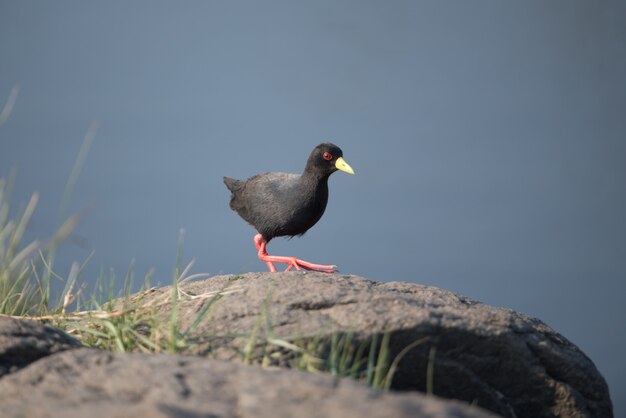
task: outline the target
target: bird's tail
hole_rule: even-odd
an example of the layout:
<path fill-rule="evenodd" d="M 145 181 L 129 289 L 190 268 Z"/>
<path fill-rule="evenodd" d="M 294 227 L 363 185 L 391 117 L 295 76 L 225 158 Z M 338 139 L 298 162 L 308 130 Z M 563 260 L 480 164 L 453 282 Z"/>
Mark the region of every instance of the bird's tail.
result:
<path fill-rule="evenodd" d="M 222 178 L 227 188 L 232 192 L 234 192 L 241 188 L 241 181 L 226 176 Z"/>

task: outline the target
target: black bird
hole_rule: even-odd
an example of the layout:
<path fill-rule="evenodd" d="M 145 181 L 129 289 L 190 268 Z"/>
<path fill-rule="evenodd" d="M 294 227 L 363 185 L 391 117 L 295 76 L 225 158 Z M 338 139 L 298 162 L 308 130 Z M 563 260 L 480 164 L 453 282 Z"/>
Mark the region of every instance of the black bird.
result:
<path fill-rule="evenodd" d="M 224 177 L 224 183 L 232 193 L 230 207 L 259 232 L 253 239 L 260 259 L 265 262 L 271 272 L 277 272 L 274 262 L 288 264 L 287 271 L 292 268 L 318 271 L 332 273 L 337 266 L 313 264 L 294 257 L 272 256 L 267 253 L 266 246 L 272 238 L 282 236 L 301 236 L 319 221 L 325 210 L 328 199 L 328 178 L 334 171 L 341 170 L 350 174 L 354 174 L 353 170 L 343 158 L 343 151 L 333 143 L 322 143 L 314 148 L 301 175 L 297 174 L 276 172 L 258 174 L 246 180 L 240 180 Z"/>

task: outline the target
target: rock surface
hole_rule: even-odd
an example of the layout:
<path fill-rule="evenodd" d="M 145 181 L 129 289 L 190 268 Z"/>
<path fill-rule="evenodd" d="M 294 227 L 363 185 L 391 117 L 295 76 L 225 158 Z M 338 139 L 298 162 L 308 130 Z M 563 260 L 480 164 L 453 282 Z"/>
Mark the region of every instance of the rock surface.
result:
<path fill-rule="evenodd" d="M 0 409 L 4 418 L 39 417 L 55 418 L 178 417 L 183 418 L 206 417 L 236 418 L 313 417 L 355 417 L 487 418 L 496 416 L 483 410 L 456 402 L 446 401 L 416 393 L 386 394 L 374 391 L 350 380 L 333 378 L 327 375 L 316 375 L 293 370 L 265 369 L 232 362 L 225 362 L 190 356 L 155 354 L 118 354 L 88 349 L 79 349 L 52 355 L 0 380 Z"/>
<path fill-rule="evenodd" d="M 376 282 L 353 276 L 292 272 L 218 276 L 207 280 L 180 284 L 175 316 L 181 320 L 180 330 L 198 326 L 187 338 L 186 353 L 196 356 L 137 354 L 118 354 L 78 348 L 80 343 L 59 330 L 33 321 L 0 317 L 0 409 L 2 417 L 118 417 L 135 416 L 158 417 L 346 416 L 373 417 L 473 417 L 490 416 L 484 410 L 460 403 L 418 393 L 382 394 L 355 382 L 291 370 L 262 368 L 242 365 L 242 352 L 248 352 L 248 360 L 286 367 L 294 365 L 292 342 L 304 347 L 305 342 L 318 341 L 317 348 L 353 336 L 354 351 L 364 347 L 362 360 L 368 359 L 371 344 L 389 336 L 389 359 L 400 358 L 391 389 L 424 391 L 429 383 L 435 396 L 467 401 L 505 417 L 612 417 L 612 407 L 606 383 L 593 364 L 577 347 L 539 320 L 509 310 L 492 307 L 441 289 L 402 282 Z M 172 288 L 166 287 L 135 295 L 130 303 L 135 310 L 147 309 L 149 319 L 160 314 L 165 325 L 172 317 Z M 139 325 L 136 331 L 150 333 L 150 326 Z M 204 311 L 208 315 L 195 323 Z"/>
<path fill-rule="evenodd" d="M 41 358 L 57 352 L 82 346 L 80 342 L 58 329 L 34 321 L 18 319 L 7 317 L 0 317 L 0 377 L 6 374 L 11 373 Z"/>
<path fill-rule="evenodd" d="M 177 306 L 185 327 L 191 324 L 207 303 L 211 303 L 208 317 L 200 324 L 198 331 L 207 335 L 219 336 L 241 334 L 241 338 L 209 338 L 190 347 L 190 354 L 199 354 L 227 360 L 238 358 L 255 326 L 258 333 L 286 339 L 307 336 L 354 331 L 361 341 L 366 341 L 375 334 L 391 332 L 391 354 L 393 358 L 402 350 L 423 337 L 428 337 L 427 341 L 408 351 L 402 360 L 393 381 L 393 388 L 425 391 L 430 354 L 434 373 L 434 395 L 472 402 L 506 417 L 612 417 L 612 407 L 606 383 L 590 359 L 573 344 L 539 320 L 509 310 L 492 307 L 442 289 L 400 282 L 376 282 L 353 276 L 291 272 L 287 273 L 252 273 L 235 276 L 221 276 L 181 285 L 183 294 Z M 164 316 L 169 315 L 171 288 L 162 288 L 143 296 L 142 302 L 160 311 Z"/>

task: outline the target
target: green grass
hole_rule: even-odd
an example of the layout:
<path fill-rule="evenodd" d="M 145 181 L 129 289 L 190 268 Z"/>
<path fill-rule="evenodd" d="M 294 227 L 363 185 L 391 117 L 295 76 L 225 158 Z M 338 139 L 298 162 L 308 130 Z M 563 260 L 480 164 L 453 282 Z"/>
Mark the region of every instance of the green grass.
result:
<path fill-rule="evenodd" d="M 362 382 L 376 389 L 387 391 L 391 389 L 393 378 L 400 362 L 409 351 L 428 341 L 429 337 L 424 337 L 407 346 L 391 360 L 390 351 L 391 333 L 374 334 L 371 338 L 358 339 L 353 332 L 320 333 L 311 337 L 291 339 L 272 337 L 260 337 L 259 328 L 255 328 L 249 337 L 249 341 L 242 355 L 246 364 L 259 364 L 263 366 L 279 365 L 314 373 L 326 373 L 334 376 L 351 378 Z M 428 362 L 427 377 L 427 393 L 432 394 L 433 383 L 434 349 Z M 257 348 L 256 355 L 251 353 Z"/>
<path fill-rule="evenodd" d="M 79 216 L 73 216 L 64 221 L 51 238 L 23 243 L 24 236 L 39 199 L 38 193 L 33 193 L 26 206 L 12 220 L 11 215 L 12 209 L 10 205 L 14 175 L 11 180 L 6 181 L 0 177 L 0 314 L 15 315 L 47 315 L 62 309 L 63 301 L 60 300 L 53 304 L 57 308 L 51 308 L 50 293 L 50 282 L 53 276 L 52 271 L 52 262 L 57 246 L 69 236 L 79 222 Z M 65 282 L 72 283 L 72 276 Z M 68 305 L 72 301 L 65 301 Z"/>
<path fill-rule="evenodd" d="M 321 329 L 316 335 L 287 338 L 273 335 L 274 328 L 269 315 L 269 307 L 272 295 L 268 295 L 253 329 L 249 334 L 238 336 L 248 338 L 241 355 L 245 364 L 259 364 L 263 366 L 280 366 L 294 368 L 313 373 L 326 373 L 339 377 L 348 377 L 362 382 L 376 389 L 387 391 L 391 389 L 392 382 L 400 362 L 411 350 L 428 341 L 430 337 L 424 337 L 408 345 L 392 359 L 390 349 L 392 332 L 374 334 L 370 337 L 360 337 L 353 331 L 346 332 L 340 331 L 329 332 Z M 427 385 L 428 393 L 432 393 L 432 378 L 434 371 L 435 352 L 431 350 L 428 365 Z"/>

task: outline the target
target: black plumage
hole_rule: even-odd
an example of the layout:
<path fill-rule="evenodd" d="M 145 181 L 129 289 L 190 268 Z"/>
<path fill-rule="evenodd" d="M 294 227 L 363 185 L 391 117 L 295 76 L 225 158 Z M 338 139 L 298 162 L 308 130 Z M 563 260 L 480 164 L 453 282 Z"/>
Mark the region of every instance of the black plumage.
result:
<path fill-rule="evenodd" d="M 224 177 L 224 183 L 232 193 L 230 207 L 258 231 L 262 239 L 255 237 L 255 244 L 259 250 L 259 257 L 269 265 L 271 271 L 276 271 L 271 262 L 287 263 L 296 268 L 318 269 L 322 271 L 332 271 L 332 266 L 315 265 L 292 257 L 269 256 L 265 250 L 265 244 L 275 237 L 284 236 L 301 236 L 318 222 L 325 210 L 328 200 L 328 178 L 334 171 L 341 170 L 354 175 L 353 169 L 344 161 L 342 150 L 332 143 L 321 143 L 311 153 L 302 174 L 276 172 L 262 173 L 245 180 L 240 180 Z"/>
<path fill-rule="evenodd" d="M 324 143 L 319 145 L 313 150 L 301 175 L 290 173 L 274 172 L 258 174 L 246 180 L 236 180 L 228 177 L 224 177 L 225 184 L 232 193 L 230 207 L 258 231 L 266 242 L 277 236 L 301 236 L 319 221 L 325 210 L 328 199 L 328 177 L 337 170 L 336 161 L 344 156 L 342 150 L 334 144 Z M 329 153 L 333 158 L 324 159 L 324 153 Z"/>

